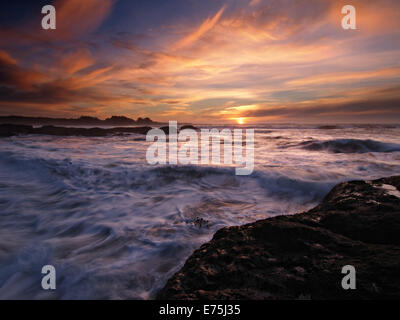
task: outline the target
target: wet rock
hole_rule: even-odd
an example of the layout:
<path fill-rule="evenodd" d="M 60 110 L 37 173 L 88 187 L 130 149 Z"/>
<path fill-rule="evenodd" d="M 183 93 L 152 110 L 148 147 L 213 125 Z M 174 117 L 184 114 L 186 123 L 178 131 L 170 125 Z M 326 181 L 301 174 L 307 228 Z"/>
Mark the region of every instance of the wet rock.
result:
<path fill-rule="evenodd" d="M 290 216 L 280 216 L 237 227 L 223 228 L 216 233 L 211 241 L 203 245 L 192 254 L 180 271 L 175 274 L 158 294 L 158 299 L 352 299 L 385 299 L 400 298 L 400 198 L 388 191 L 388 185 L 400 190 L 400 176 L 370 181 L 354 181 L 340 184 L 333 188 L 320 205 L 308 212 Z M 344 290 L 341 286 L 343 275 L 341 271 L 344 265 L 353 265 L 356 270 L 357 290 Z"/>
<path fill-rule="evenodd" d="M 192 224 L 201 229 L 202 228 L 209 228 L 210 224 L 209 220 L 204 219 L 199 217 L 197 217 L 193 220 Z"/>

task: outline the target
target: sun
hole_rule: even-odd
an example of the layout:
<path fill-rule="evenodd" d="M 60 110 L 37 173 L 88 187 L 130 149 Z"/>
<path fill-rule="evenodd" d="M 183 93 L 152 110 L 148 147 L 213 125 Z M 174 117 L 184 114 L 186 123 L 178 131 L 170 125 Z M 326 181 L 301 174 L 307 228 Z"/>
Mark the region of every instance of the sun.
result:
<path fill-rule="evenodd" d="M 241 118 L 238 118 L 236 119 L 237 123 L 241 125 L 245 123 L 245 118 L 239 117 Z"/>

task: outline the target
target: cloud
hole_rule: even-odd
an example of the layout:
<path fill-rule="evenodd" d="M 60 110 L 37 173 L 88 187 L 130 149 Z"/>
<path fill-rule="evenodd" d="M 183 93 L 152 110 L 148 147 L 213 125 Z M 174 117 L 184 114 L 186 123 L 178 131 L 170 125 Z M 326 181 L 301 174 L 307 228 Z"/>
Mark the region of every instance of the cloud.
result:
<path fill-rule="evenodd" d="M 56 0 L 54 4 L 53 4 L 56 9 L 57 15 L 57 29 L 50 32 L 42 31 L 42 35 L 51 39 L 63 39 L 63 40 L 75 38 L 82 35 L 91 33 L 99 27 L 111 12 L 114 2 L 113 0 Z"/>
<path fill-rule="evenodd" d="M 303 78 L 299 78 L 295 80 L 288 81 L 287 84 L 291 86 L 301 85 L 302 86 L 309 86 L 319 84 L 339 83 L 359 81 L 362 80 L 372 79 L 393 78 L 400 77 L 400 66 L 398 67 L 388 68 L 376 70 L 371 70 L 356 72 L 347 72 L 325 73 L 321 75 L 314 75 L 309 77 Z"/>
<path fill-rule="evenodd" d="M 22 90 L 30 91 L 34 89 L 35 84 L 44 82 L 48 80 L 48 76 L 41 72 L 33 69 L 29 69 L 21 67 L 17 64 L 17 60 L 10 56 L 6 51 L 0 50 L 0 86 L 13 87 Z"/>
<path fill-rule="evenodd" d="M 44 16 L 38 12 L 34 13 L 30 16 L 22 23 L 20 22 L 13 27 L 7 26 L 1 28 L 0 33 L 0 45 L 7 47 L 10 46 L 25 46 L 29 45 L 44 46 L 52 48 L 62 45 L 67 45 L 69 41 L 76 41 L 90 35 L 97 30 L 111 13 L 116 0 L 55 0 L 52 4 L 56 10 L 56 30 L 43 30 L 41 26 L 41 20 Z"/>
<path fill-rule="evenodd" d="M 0 50 L 0 64 L 7 65 L 15 65 L 17 64 L 17 60 L 12 57 L 6 52 L 4 50 Z"/>
<path fill-rule="evenodd" d="M 260 0 L 251 0 L 249 4 L 250 6 L 254 6 L 260 3 L 262 1 Z"/>
<path fill-rule="evenodd" d="M 306 117 L 318 119 L 354 117 L 379 114 L 383 117 L 398 119 L 398 113 L 394 108 L 396 90 L 389 87 L 400 78 L 400 43 L 396 40 L 400 34 L 400 20 L 395 17 L 396 9 L 400 9 L 400 2 L 392 0 L 384 0 L 380 2 L 353 0 L 357 10 L 358 31 L 346 31 L 341 28 L 341 0 L 257 0 L 229 3 L 209 14 L 209 7 L 205 4 L 206 11 L 183 11 L 182 15 L 166 15 L 167 9 L 175 9 L 176 3 L 172 0 L 154 10 L 166 10 L 156 14 L 163 19 L 141 20 L 131 25 L 122 21 L 120 16 L 110 14 L 115 6 L 115 12 L 122 13 L 121 8 L 135 8 L 135 2 L 124 2 L 124 6 L 116 8 L 123 1 L 99 0 L 56 0 L 58 24 L 56 32 L 30 32 L 29 23 L 22 28 L 1 30 L 0 71 L 0 105 L 5 106 L 8 102 L 10 110 L 36 105 L 37 109 L 50 110 L 76 113 L 80 110 L 93 110 L 109 114 L 113 109 L 136 114 L 140 112 L 155 112 L 164 120 L 174 116 L 183 121 L 211 119 L 228 120 L 233 117 L 250 117 L 256 121 L 262 118 L 277 120 L 287 119 L 302 121 L 302 111 Z M 125 21 L 132 11 L 124 10 Z M 202 13 L 201 23 L 194 24 Z M 95 32 L 101 25 L 103 33 Z M 104 23 L 109 16 L 111 24 Z"/>
<path fill-rule="evenodd" d="M 47 110 L 51 109 L 56 113 L 58 108 L 64 108 L 68 105 L 72 106 L 75 104 L 90 103 L 98 106 L 107 103 L 115 103 L 122 102 L 127 103 L 133 99 L 129 96 L 118 94 L 114 94 L 103 88 L 96 86 L 107 80 L 111 75 L 112 66 L 97 68 L 78 74 L 76 72 L 89 64 L 89 59 L 84 63 L 78 59 L 68 63 L 60 61 L 66 71 L 63 78 L 52 77 L 51 74 L 40 71 L 35 68 L 29 68 L 20 66 L 15 58 L 14 58 L 4 50 L 0 50 L 0 104 L 3 108 L 8 106 L 12 106 L 13 113 L 19 113 L 17 112 L 22 106 L 25 111 L 27 107 Z M 80 53 L 73 53 L 78 57 L 85 56 L 84 50 Z"/>
<path fill-rule="evenodd" d="M 60 66 L 62 70 L 69 74 L 73 74 L 92 65 L 93 65 L 94 61 L 93 56 L 87 48 L 79 48 L 68 53 L 63 56 L 60 62 Z"/>
<path fill-rule="evenodd" d="M 398 122 L 400 118 L 400 97 L 394 97 L 386 98 L 382 98 L 368 99 L 368 98 L 340 103 L 326 103 L 322 104 L 314 103 L 309 103 L 304 105 L 300 104 L 295 104 L 284 106 L 275 106 L 244 112 L 239 116 L 251 118 L 261 118 L 265 120 L 272 119 L 282 121 L 293 121 L 300 118 L 304 122 L 314 122 L 323 121 L 336 122 L 340 121 L 345 122 L 354 122 L 354 119 L 376 122 L 378 121 L 393 122 Z M 396 93 L 400 93 L 398 89 Z"/>
<path fill-rule="evenodd" d="M 173 51 L 178 50 L 190 45 L 196 41 L 209 31 L 217 24 L 226 8 L 226 6 L 223 6 L 216 14 L 215 16 L 211 18 L 207 18 L 200 26 L 200 27 L 190 34 L 173 45 L 172 50 Z"/>

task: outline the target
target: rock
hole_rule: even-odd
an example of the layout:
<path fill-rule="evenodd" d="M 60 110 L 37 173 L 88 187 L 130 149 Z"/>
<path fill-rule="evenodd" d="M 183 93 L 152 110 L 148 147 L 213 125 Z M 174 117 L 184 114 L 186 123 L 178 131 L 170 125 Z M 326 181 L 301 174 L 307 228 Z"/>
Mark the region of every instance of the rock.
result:
<path fill-rule="evenodd" d="M 117 133 L 132 133 L 146 135 L 152 128 L 148 126 L 144 126 L 146 127 L 119 127 L 110 129 L 109 128 L 110 132 Z"/>
<path fill-rule="evenodd" d="M 44 126 L 37 128 L 33 128 L 32 126 L 18 125 L 4 124 L 0 126 L 0 137 L 8 137 L 21 134 L 39 134 L 61 136 L 78 136 L 97 137 L 101 137 L 113 134 L 132 133 L 141 134 L 145 135 L 148 131 L 152 129 L 151 127 L 119 127 L 107 129 L 101 128 L 82 128 L 70 127 Z"/>
<path fill-rule="evenodd" d="M 322 125 L 324 126 L 319 126 L 318 129 L 329 130 L 340 129 L 340 127 L 335 125 Z"/>
<path fill-rule="evenodd" d="M 165 126 L 158 128 L 163 131 L 166 135 L 169 135 L 169 126 Z"/>
<path fill-rule="evenodd" d="M 139 117 L 136 121 L 136 124 L 139 125 L 154 125 L 159 124 L 159 122 L 155 122 L 153 121 L 149 118 L 148 117 L 144 118 Z"/>
<path fill-rule="evenodd" d="M 36 125 L 34 126 L 42 125 L 65 126 L 110 126 L 145 125 L 159 125 L 160 123 L 154 121 L 147 117 L 143 119 L 144 118 L 138 118 L 137 121 L 124 116 L 113 116 L 104 120 L 101 120 L 95 117 L 87 116 L 82 116 L 76 119 L 72 118 L 59 118 L 37 117 L 9 116 L 0 116 L 0 124 L 7 124 L 30 125 Z"/>
<path fill-rule="evenodd" d="M 176 130 L 178 134 L 181 130 L 190 129 L 198 131 L 201 130 L 191 125 L 185 125 L 180 128 Z M 170 131 L 170 127 L 168 126 L 163 126 L 158 129 L 162 130 L 166 135 L 169 135 Z"/>
<path fill-rule="evenodd" d="M 32 126 L 22 125 L 6 124 L 2 124 L 4 125 L 0 125 L 0 137 L 8 137 L 13 136 L 19 134 L 28 134 L 32 133 L 34 129 L 33 128 Z"/>
<path fill-rule="evenodd" d="M 181 127 L 180 130 L 181 131 L 187 129 L 195 130 L 196 131 L 200 131 L 200 129 L 192 125 L 185 125 Z"/>
<path fill-rule="evenodd" d="M 112 116 L 112 117 L 105 119 L 104 122 L 108 125 L 135 125 L 136 123 L 137 122 L 132 119 L 128 118 L 124 116 Z"/>
<path fill-rule="evenodd" d="M 400 176 L 371 181 L 353 181 L 337 185 L 317 207 L 307 212 L 289 216 L 278 216 L 237 227 L 223 228 L 216 233 L 211 241 L 203 245 L 189 257 L 182 269 L 175 274 L 158 294 L 157 299 L 305 299 L 400 299 L 400 198 L 389 191 L 391 186 L 400 191 Z M 340 283 L 345 275 L 340 272 L 345 265 L 351 265 L 356 268 L 357 290 L 343 290 Z"/>

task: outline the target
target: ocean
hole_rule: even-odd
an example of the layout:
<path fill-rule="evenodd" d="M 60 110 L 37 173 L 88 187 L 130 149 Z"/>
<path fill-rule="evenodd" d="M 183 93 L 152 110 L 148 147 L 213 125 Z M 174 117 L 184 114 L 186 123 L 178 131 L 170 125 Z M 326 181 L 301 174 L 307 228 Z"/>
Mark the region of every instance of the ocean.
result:
<path fill-rule="evenodd" d="M 306 211 L 319 203 L 336 183 L 357 179 L 367 180 L 400 174 L 400 126 L 370 125 L 319 126 L 314 125 L 257 125 L 237 128 L 255 128 L 255 168 L 250 176 L 236 176 L 234 166 L 214 165 L 148 165 L 146 159 L 146 151 L 150 144 L 144 136 L 132 134 L 103 137 L 68 137 L 37 135 L 16 136 L 0 139 L 0 299 L 151 299 L 173 274 L 178 270 L 193 251 L 212 238 L 213 234 L 222 227 L 245 224 L 269 217 Z M 41 290 L 42 265 L 54 265 L 57 271 L 57 291 Z"/>

